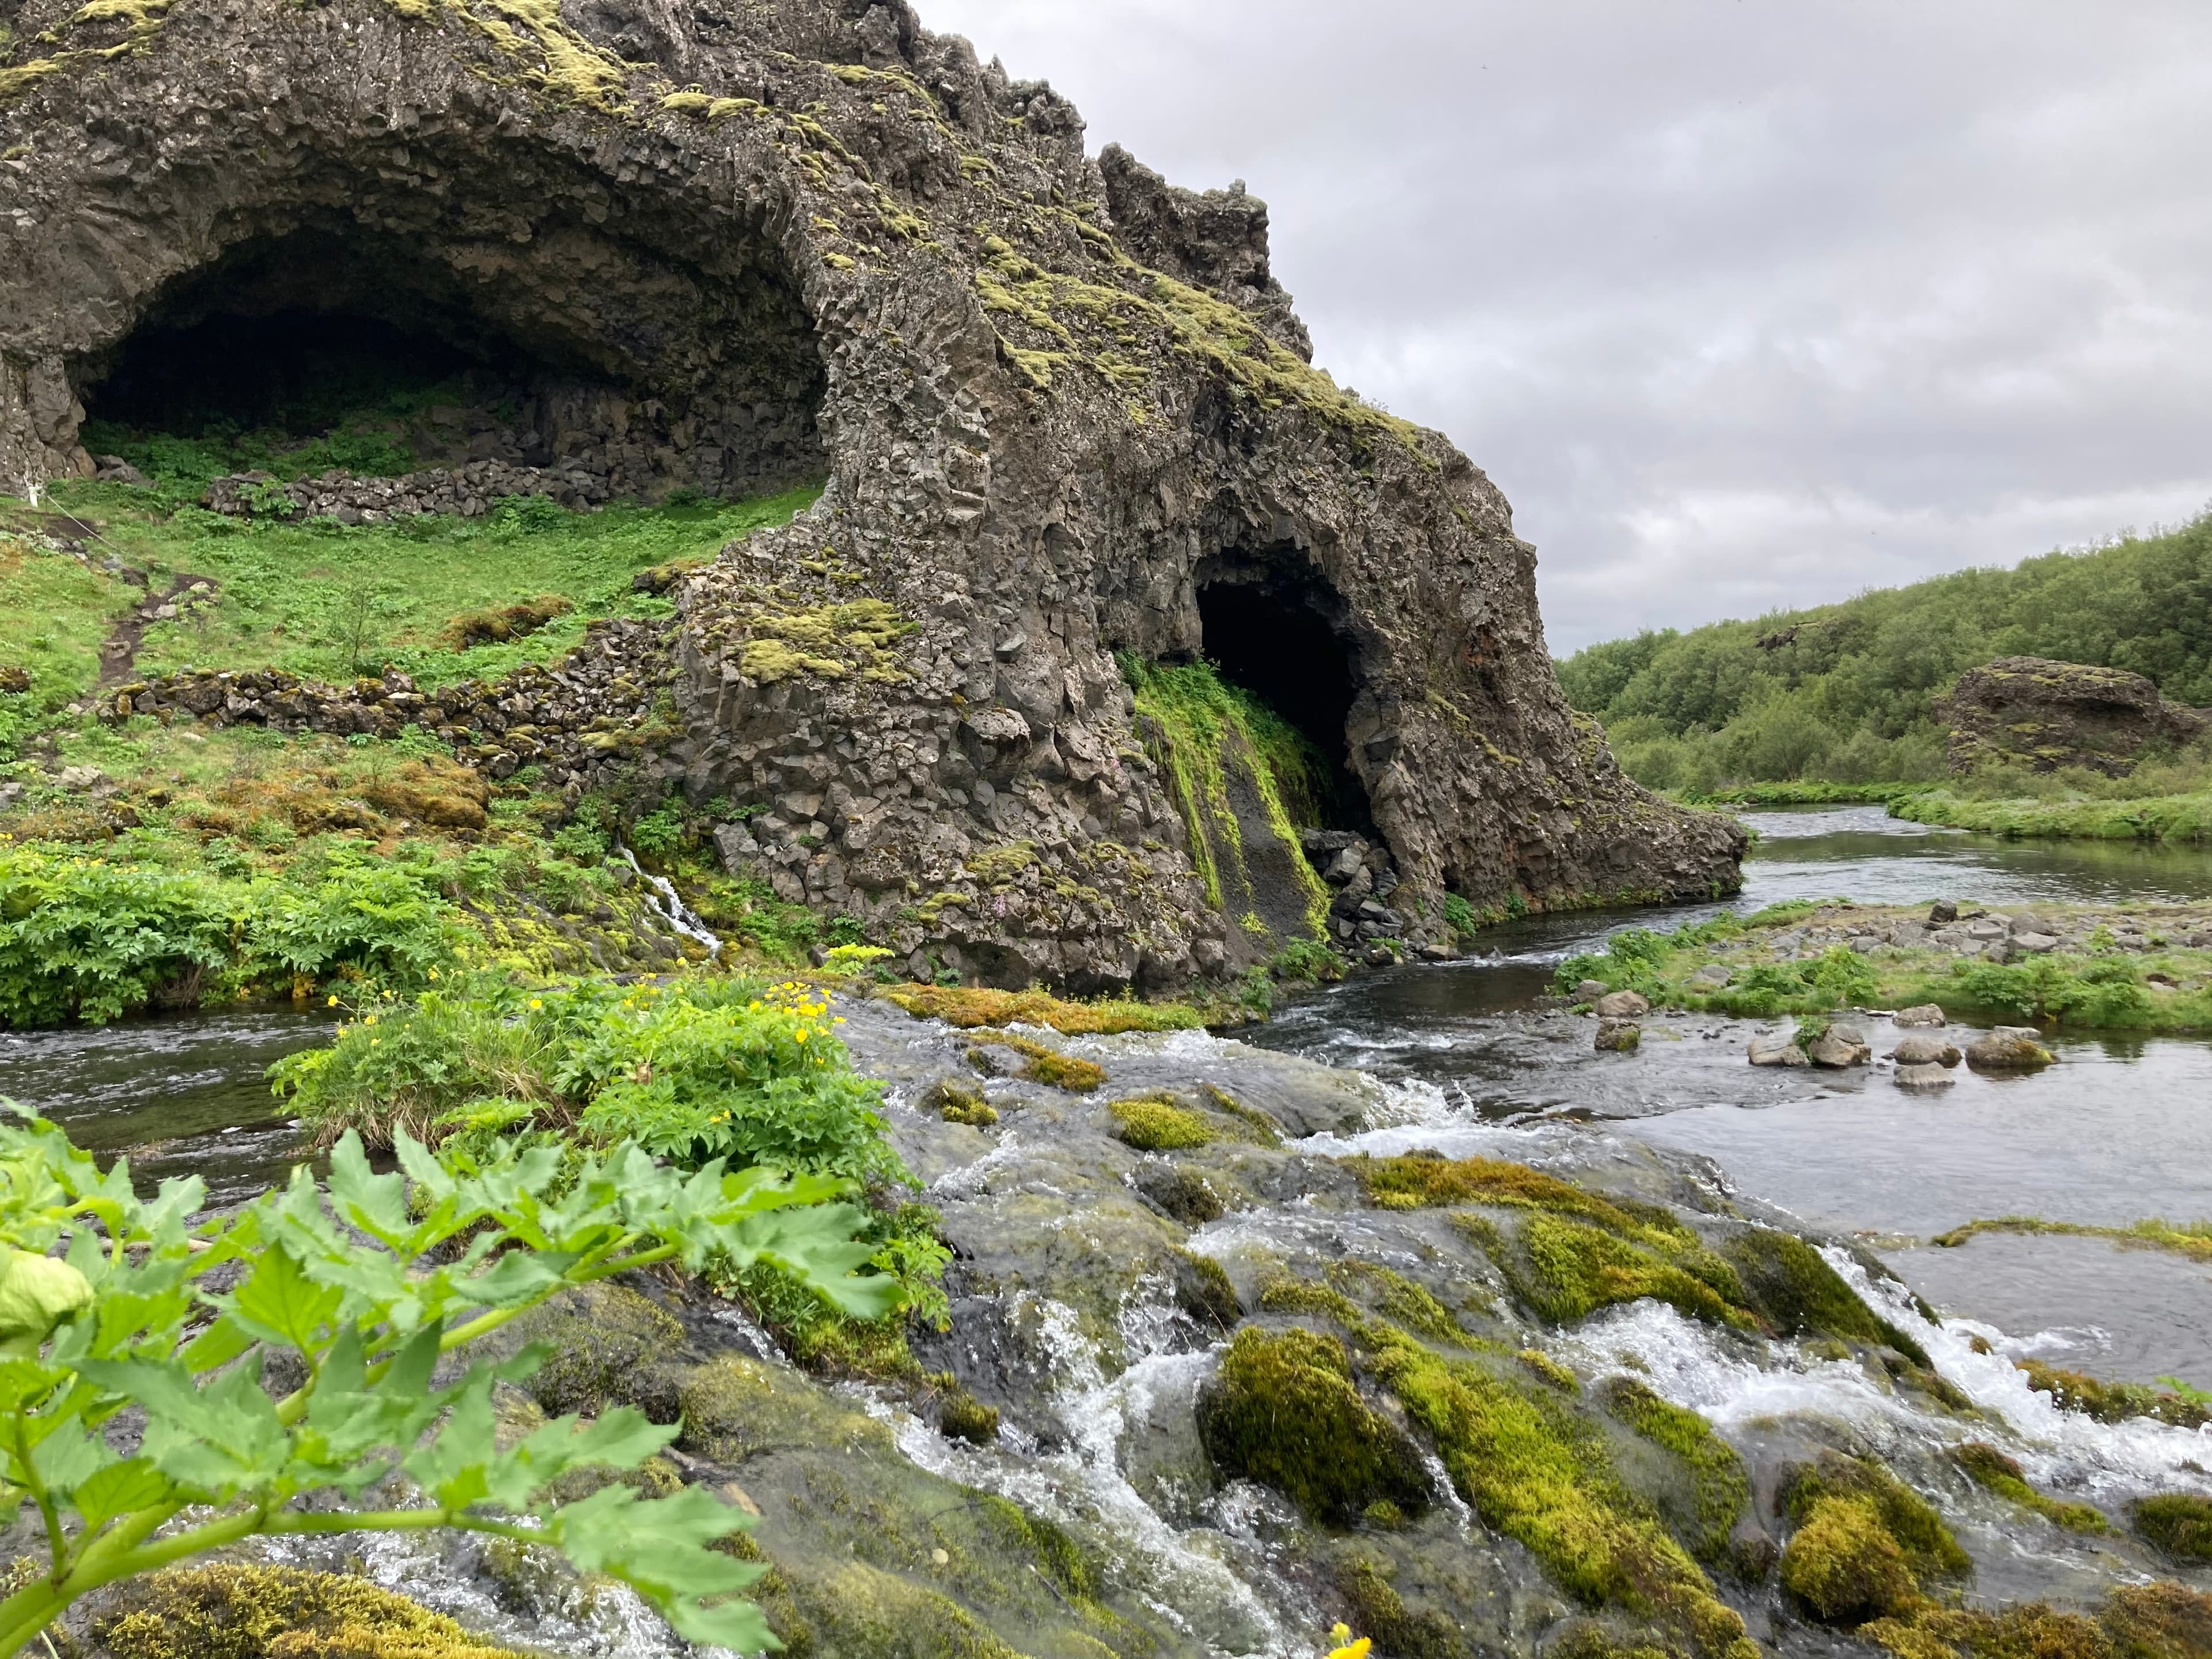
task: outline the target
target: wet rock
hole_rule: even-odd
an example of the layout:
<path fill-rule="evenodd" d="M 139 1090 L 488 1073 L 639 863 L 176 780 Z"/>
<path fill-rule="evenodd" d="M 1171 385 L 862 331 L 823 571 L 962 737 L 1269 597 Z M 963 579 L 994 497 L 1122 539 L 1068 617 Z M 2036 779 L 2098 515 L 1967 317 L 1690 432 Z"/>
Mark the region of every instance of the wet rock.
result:
<path fill-rule="evenodd" d="M 1901 1028 L 1942 1027 L 1947 1024 L 1947 1018 L 1940 1006 L 1934 1004 L 1922 1004 L 1901 1009 L 1891 1018 L 1893 1024 Z"/>
<path fill-rule="evenodd" d="M 1640 1047 L 1641 1026 L 1633 1020 L 1616 1018 L 1600 1018 L 1594 1039 L 1594 1046 L 1598 1051 L 1618 1052 L 1631 1052 Z"/>
<path fill-rule="evenodd" d="M 1941 1067 L 1955 1066 L 1960 1062 L 1961 1053 L 1954 1045 L 1942 1038 L 1916 1034 L 1900 1039 L 1889 1056 L 1901 1066 L 1934 1065 Z"/>
<path fill-rule="evenodd" d="M 1749 1063 L 1755 1066 L 1776 1066 L 1802 1067 L 1810 1063 L 1807 1054 L 1792 1037 L 1756 1036 L 1752 1039 L 1748 1049 Z"/>
<path fill-rule="evenodd" d="M 1609 994 L 1609 988 L 1603 982 L 1592 979 L 1584 979 L 1577 983 L 1574 995 L 1576 1000 L 1594 1003 Z"/>
<path fill-rule="evenodd" d="M 1964 1055 L 1968 1065 L 1978 1070 L 1999 1071 L 2038 1069 L 2055 1062 L 2056 1055 L 2039 1042 L 2039 1032 L 2033 1027 L 1997 1027 L 1966 1045 Z"/>
<path fill-rule="evenodd" d="M 1909 1090 L 1930 1090 L 1948 1087 L 1955 1082 L 1955 1075 L 1942 1064 L 1929 1063 L 1899 1064 L 1894 1073 L 1894 1082 L 1899 1088 Z"/>
<path fill-rule="evenodd" d="M 1814 1066 L 1832 1069 L 1843 1069 L 1869 1064 L 1872 1050 L 1857 1027 L 1840 1024 L 1829 1025 L 1806 1051 Z"/>
<path fill-rule="evenodd" d="M 1605 994 L 1595 1001 L 1594 1012 L 1602 1019 L 1629 1020 L 1639 1018 L 1650 1012 L 1650 1000 L 1633 990 L 1621 990 Z"/>
<path fill-rule="evenodd" d="M 1931 926 L 1940 926 L 1951 923 L 1957 920 L 1960 913 L 1956 901 L 1941 898 L 1930 905 L 1928 920 Z"/>

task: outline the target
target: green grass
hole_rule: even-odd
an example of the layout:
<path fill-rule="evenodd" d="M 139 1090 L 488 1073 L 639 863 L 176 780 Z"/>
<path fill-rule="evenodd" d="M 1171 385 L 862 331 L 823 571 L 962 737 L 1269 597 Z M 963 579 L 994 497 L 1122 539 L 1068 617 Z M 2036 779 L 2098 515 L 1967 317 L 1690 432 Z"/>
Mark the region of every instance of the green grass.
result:
<path fill-rule="evenodd" d="M 127 610 L 137 596 L 135 589 L 64 553 L 46 551 L 7 532 L 27 520 L 27 510 L 13 514 L 0 501 L 0 669 L 21 668 L 31 676 L 30 690 L 19 696 L 0 695 L 0 746 L 5 746 L 8 722 L 64 703 L 78 696 L 98 678 L 100 645 L 108 632 L 112 618 Z"/>
<path fill-rule="evenodd" d="M 1842 783 L 1821 781 L 1758 782 L 1718 787 L 1709 790 L 1685 789 L 1674 792 L 1685 804 L 1695 805 L 1818 805 L 1890 803 L 1929 787 L 1924 784 L 1891 782 Z"/>
<path fill-rule="evenodd" d="M 1775 936 L 1804 927 L 1886 927 L 1924 918 L 1924 910 L 1858 906 L 1839 900 L 1823 906 L 1792 901 L 1745 917 L 1725 915 L 1670 932 L 1630 928 L 1611 937 L 1606 951 L 1571 957 L 1556 969 L 1555 988 L 1566 994 L 1585 978 L 1639 993 L 1658 1006 L 1744 1017 L 1815 1016 L 1846 1007 L 1900 1007 L 1929 1002 L 1972 1017 L 2076 1029 L 2170 1033 L 2212 1031 L 2212 951 L 2182 945 L 2155 931 L 2152 949 L 2140 954 L 2106 947 L 2094 931 L 2087 950 L 2057 951 L 2002 965 L 1926 946 L 1882 946 L 1862 955 L 1838 940 L 1799 960 Z M 1725 985 L 1703 984 L 1692 977 L 1709 963 L 1727 967 L 1732 976 Z M 2151 920 L 2154 929 L 2203 925 Z M 2067 907 L 2037 907 L 2041 914 L 2057 915 Z"/>
<path fill-rule="evenodd" d="M 669 601 L 631 590 L 637 572 L 676 561 L 708 559 L 730 540 L 759 528 L 784 525 L 819 495 L 814 485 L 757 501 L 652 507 L 617 504 L 591 514 L 571 514 L 542 500 L 505 503 L 483 519 L 427 518 L 383 526 L 244 524 L 186 506 L 164 516 L 143 492 L 120 485 L 78 485 L 56 494 L 71 510 L 96 519 L 106 543 L 161 587 L 181 574 L 216 582 L 220 597 L 198 621 L 157 624 L 148 630 L 137 659 L 141 676 L 187 666 L 272 667 L 331 681 L 391 667 L 436 682 L 468 677 L 495 678 L 525 662 L 551 661 L 574 646 L 594 617 L 671 615 Z M 455 617 L 547 595 L 565 597 L 575 608 L 523 639 L 458 651 L 441 635 Z M 0 630 L 11 635 L 34 619 L 9 608 L 0 611 Z M 118 594 L 109 593 L 100 617 L 112 614 Z"/>
<path fill-rule="evenodd" d="M 2187 793 L 2116 799 L 2081 798 L 2046 799 L 2027 798 L 1978 799 L 1947 789 L 1917 793 L 1891 803 L 1891 816 L 1920 823 L 1975 830 L 2016 839 L 2061 838 L 2191 843 L 2212 842 L 2212 787 Z"/>

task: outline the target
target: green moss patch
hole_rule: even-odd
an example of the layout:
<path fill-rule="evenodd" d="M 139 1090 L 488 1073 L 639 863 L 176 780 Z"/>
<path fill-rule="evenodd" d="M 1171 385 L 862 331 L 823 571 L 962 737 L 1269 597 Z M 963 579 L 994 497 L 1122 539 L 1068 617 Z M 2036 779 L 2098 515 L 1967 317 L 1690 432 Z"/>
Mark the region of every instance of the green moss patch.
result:
<path fill-rule="evenodd" d="M 1607 1382 L 1601 1397 L 1607 1412 L 1677 1460 L 1686 1475 L 1692 1493 L 1691 1536 L 1696 1554 L 1709 1561 L 1725 1558 L 1735 1523 L 1750 1499 L 1749 1482 L 1740 1457 L 1698 1414 L 1665 1401 L 1640 1382 L 1620 1376 Z"/>
<path fill-rule="evenodd" d="M 1990 1492 L 2040 1515 L 2068 1530 L 2095 1534 L 2110 1530 L 2103 1513 L 2090 1504 L 2062 1502 L 2036 1490 L 2026 1480 L 2020 1465 L 1995 1447 L 1978 1441 L 1960 1445 L 1954 1456 L 1972 1480 Z"/>
<path fill-rule="evenodd" d="M 1026 1025 L 1047 1027 L 1066 1035 L 1103 1035 L 1129 1031 L 1162 1031 L 1202 1028 L 1204 1022 L 1199 1012 L 1185 1005 L 1116 1000 L 1086 1002 L 1063 1000 L 1038 990 L 1016 992 L 978 988 L 905 984 L 888 988 L 882 994 L 915 1018 L 940 1019 L 960 1029 Z"/>
<path fill-rule="evenodd" d="M 1192 1149 L 1208 1145 L 1214 1138 L 1214 1127 L 1204 1115 L 1175 1103 L 1173 1097 L 1152 1095 L 1115 1102 L 1107 1107 L 1115 1137 L 1139 1152 L 1162 1152 Z"/>
<path fill-rule="evenodd" d="M 1812 1245 L 1793 1235 L 1773 1229 L 1751 1229 L 1725 1241 L 1720 1252 L 1736 1271 L 1747 1299 L 1776 1333 L 1788 1337 L 1824 1336 L 1892 1347 L 1925 1370 L 1932 1364 L 1923 1348 L 1912 1339 L 1875 1314 Z"/>
<path fill-rule="evenodd" d="M 1224 1476 L 1250 1478 L 1282 1492 L 1316 1519 L 1334 1525 L 1352 1525 L 1370 1504 L 1386 1499 L 1411 1512 L 1425 1509 L 1430 1494 L 1419 1455 L 1408 1435 L 1361 1397 L 1341 1340 L 1334 1336 L 1294 1327 L 1272 1333 L 1249 1326 L 1237 1334 L 1215 1379 L 1200 1397 L 1198 1422 L 1202 1442 L 1217 1470 Z"/>
<path fill-rule="evenodd" d="M 120 1607 L 95 1619 L 92 1633 L 118 1659 L 520 1659 L 512 1651 L 473 1641 L 457 1623 L 363 1578 L 283 1567 L 223 1563 L 161 1573 L 128 1586 L 118 1599 Z"/>
<path fill-rule="evenodd" d="M 2077 1412 L 2102 1422 L 2116 1423 L 2136 1417 L 2149 1417 L 2180 1428 L 2197 1429 L 2212 1421 L 2212 1406 L 2203 1401 L 2134 1382 L 2108 1382 L 2030 1358 L 2014 1363 L 2027 1375 L 2030 1389 L 2049 1395 L 2059 1409 Z"/>
<path fill-rule="evenodd" d="M 2129 1515 L 2135 1532 L 2170 1557 L 2186 1562 L 2212 1561 L 2212 1498 L 2192 1494 L 2166 1494 L 2144 1498 L 2132 1505 Z"/>
<path fill-rule="evenodd" d="M 1825 1451 L 1816 1463 L 1793 1470 L 1783 1484 L 1779 1507 L 1796 1526 L 1780 1561 L 1783 1586 L 1801 1605 L 1826 1622 L 1853 1626 L 1906 1609 L 1929 1583 L 1967 1573 L 1972 1565 L 1934 1509 L 1878 1462 Z"/>

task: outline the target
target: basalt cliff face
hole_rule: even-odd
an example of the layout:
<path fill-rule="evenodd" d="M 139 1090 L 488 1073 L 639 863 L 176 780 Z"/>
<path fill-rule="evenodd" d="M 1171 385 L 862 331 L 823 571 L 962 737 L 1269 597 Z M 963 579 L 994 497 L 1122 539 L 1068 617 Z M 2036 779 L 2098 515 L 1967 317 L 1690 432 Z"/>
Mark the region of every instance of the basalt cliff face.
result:
<path fill-rule="evenodd" d="M 499 458 L 632 493 L 746 493 L 826 475 L 819 505 L 678 583 L 672 730 L 659 764 L 696 805 L 726 802 L 723 856 L 807 902 L 846 911 L 912 961 L 1000 982 L 1158 983 L 1249 963 L 1289 942 L 1299 903 L 1235 912 L 1193 839 L 1224 839 L 1234 862 L 1273 824 L 1239 753 L 1211 769 L 1218 801 L 1183 783 L 1119 665 L 1208 656 L 1299 725 L 1341 775 L 1333 828 L 1386 848 L 1397 879 L 1390 934 L 1412 945 L 1443 938 L 1447 892 L 1486 910 L 1698 895 L 1734 885 L 1741 836 L 1727 820 L 1677 811 L 1629 782 L 1555 685 L 1537 613 L 1533 559 L 1498 489 L 1444 439 L 1362 403 L 1310 365 L 1308 337 L 1268 269 L 1267 210 L 1244 192 L 1176 190 L 1116 148 L 1091 159 L 1076 111 L 1042 83 L 1013 81 L 897 3 L 499 0 L 0 0 L 0 487 L 20 494 L 94 467 L 78 437 L 87 403 L 185 362 L 180 342 L 313 337 L 317 328 L 374 325 L 499 366 L 516 388 Z"/>

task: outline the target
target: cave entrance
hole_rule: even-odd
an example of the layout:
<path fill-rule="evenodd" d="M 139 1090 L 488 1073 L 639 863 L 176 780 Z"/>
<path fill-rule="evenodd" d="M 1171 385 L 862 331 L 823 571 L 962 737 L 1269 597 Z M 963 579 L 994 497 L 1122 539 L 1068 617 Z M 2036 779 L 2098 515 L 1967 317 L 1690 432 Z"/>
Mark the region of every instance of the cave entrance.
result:
<path fill-rule="evenodd" d="M 1202 629 L 1202 650 L 1224 678 L 1257 697 L 1305 739 L 1310 757 L 1310 785 L 1304 802 L 1285 801 L 1303 827 L 1351 830 L 1372 837 L 1374 831 L 1366 794 L 1350 763 L 1346 725 L 1358 690 L 1350 645 L 1331 617 L 1334 596 L 1317 578 L 1286 579 L 1277 570 L 1231 567 L 1210 575 L 1202 570 L 1196 594 Z"/>
<path fill-rule="evenodd" d="M 811 322 L 770 256 L 731 246 L 726 270 L 677 270 L 652 250 L 562 234 L 497 249 L 375 231 L 328 217 L 245 242 L 155 295 L 134 331 L 106 351 L 71 367 L 87 414 L 86 447 L 121 452 L 160 434 L 193 440 L 229 471 L 265 468 L 286 477 L 337 471 L 384 476 L 486 461 L 590 474 L 605 495 L 657 499 L 678 488 L 727 498 L 770 493 L 819 477 L 827 466 L 817 420 L 826 385 Z M 665 316 L 643 315 L 647 297 L 670 307 Z"/>
<path fill-rule="evenodd" d="M 570 351 L 526 347 L 472 307 L 453 276 L 384 239 L 306 232 L 252 242 L 166 291 L 136 331 L 103 360 L 84 368 L 88 421 L 131 432 L 222 441 L 254 433 L 272 442 L 325 437 L 349 425 L 371 424 L 392 437 L 411 436 L 426 465 L 467 458 L 469 428 L 514 430 L 522 404 L 550 380 L 573 377 L 580 366 Z M 544 460 L 543 442 L 512 444 L 515 462 Z M 422 418 L 434 406 L 457 431 L 438 432 Z M 497 441 L 477 448 L 498 453 Z"/>

